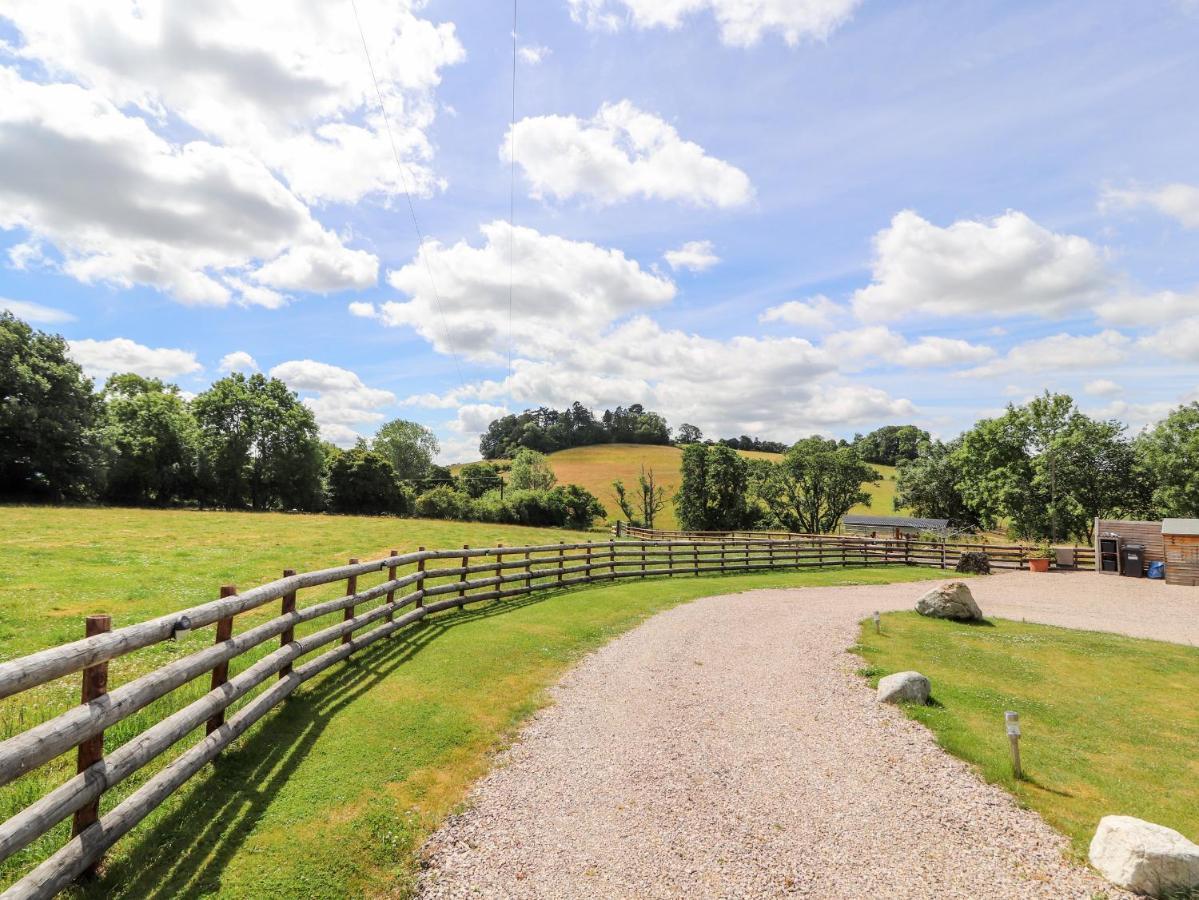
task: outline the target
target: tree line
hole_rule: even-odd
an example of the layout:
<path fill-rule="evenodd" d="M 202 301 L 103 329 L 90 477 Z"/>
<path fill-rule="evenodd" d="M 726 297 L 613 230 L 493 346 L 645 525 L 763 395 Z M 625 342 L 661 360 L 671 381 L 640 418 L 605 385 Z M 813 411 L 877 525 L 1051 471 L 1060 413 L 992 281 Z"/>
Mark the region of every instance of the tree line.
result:
<path fill-rule="evenodd" d="M 1092 418 L 1079 410 L 1070 395 L 1047 393 L 1024 405 L 1010 404 L 1001 416 L 982 419 L 953 441 L 923 441 L 916 457 L 899 465 L 895 505 L 912 508 L 918 515 L 946 518 L 958 528 L 991 530 L 1001 526 L 1020 539 L 1092 541 L 1094 518 L 1154 519 L 1199 516 L 1199 402 L 1181 405 L 1153 427 L 1133 436 L 1119 420 Z"/>
<path fill-rule="evenodd" d="M 579 486 L 556 486 L 542 458 L 514 460 L 506 492 L 500 472 L 475 469 L 460 477 L 433 462 L 440 448 L 431 430 L 405 419 L 388 422 L 371 438 L 344 450 L 321 440 L 313 413 L 282 381 L 259 374 L 225 376 L 189 401 L 176 385 L 130 373 L 111 375 L 99 390 L 70 357 L 63 337 L 37 331 L 6 312 L 0 318 L 0 498 L 11 501 L 99 501 L 125 505 L 189 505 L 241 509 L 435 516 L 523 524 L 585 528 L 605 513 L 598 500 Z"/>
<path fill-rule="evenodd" d="M 521 448 L 549 454 L 567 448 L 608 443 L 625 443 L 666 445 L 671 443 L 671 431 L 664 417 L 637 404 L 605 411 L 598 417 L 587 407 L 577 401 L 563 411 L 542 407 L 504 416 L 492 421 L 481 438 L 479 448 L 484 460 L 512 458 Z"/>

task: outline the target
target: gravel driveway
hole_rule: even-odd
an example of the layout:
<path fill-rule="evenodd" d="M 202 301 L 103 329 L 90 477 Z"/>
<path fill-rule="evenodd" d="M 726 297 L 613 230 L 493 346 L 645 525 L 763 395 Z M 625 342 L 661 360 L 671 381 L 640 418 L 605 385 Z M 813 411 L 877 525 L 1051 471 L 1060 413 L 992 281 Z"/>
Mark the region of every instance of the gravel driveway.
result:
<path fill-rule="evenodd" d="M 909 608 L 927 584 L 761 591 L 707 598 L 664 612 L 588 657 L 553 690 L 555 703 L 537 715 L 496 769 L 475 788 L 467 813 L 450 819 L 426 847 L 428 867 L 421 880 L 422 897 L 600 897 L 1059 898 L 1124 897 L 1093 873 L 1064 861 L 1066 841 L 1032 812 L 1019 809 L 1005 792 L 982 783 L 965 765 L 937 748 L 928 732 L 892 707 L 881 706 L 854 672 L 861 661 L 843 650 L 855 641 L 858 621 L 875 609 Z M 987 614 L 1199 643 L 1199 591 L 1088 573 L 1042 576 L 1012 573 L 971 581 L 976 596 Z"/>

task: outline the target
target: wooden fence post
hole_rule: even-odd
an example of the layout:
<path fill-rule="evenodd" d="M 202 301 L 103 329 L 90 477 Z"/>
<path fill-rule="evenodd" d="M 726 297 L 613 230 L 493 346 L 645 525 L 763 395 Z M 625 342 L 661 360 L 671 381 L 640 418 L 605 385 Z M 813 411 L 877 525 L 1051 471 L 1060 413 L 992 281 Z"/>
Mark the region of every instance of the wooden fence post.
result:
<path fill-rule="evenodd" d="M 347 583 L 346 596 L 351 597 L 357 593 L 357 575 L 351 575 L 347 577 Z M 348 621 L 354 618 L 355 614 L 355 606 L 349 606 L 344 609 L 343 621 Z M 341 642 L 343 644 L 351 643 L 352 637 L 352 633 L 348 631 L 342 635 Z M 357 564 L 359 560 L 356 558 L 351 558 L 348 564 L 353 565 Z"/>
<path fill-rule="evenodd" d="M 87 704 L 107 693 L 108 663 L 103 662 L 82 670 L 81 703 Z M 103 758 L 104 732 L 100 733 L 81 742 L 77 748 L 77 773 L 82 773 Z M 99 819 L 99 796 L 94 801 L 76 811 L 73 816 L 72 833 L 73 838 Z M 85 622 L 85 636 L 89 637 L 109 632 L 111 628 L 111 616 L 104 614 L 86 616 Z M 101 860 L 97 859 L 88 867 L 87 874 L 94 874 Z"/>
<path fill-rule="evenodd" d="M 722 574 L 724 574 L 726 570 L 726 541 L 723 537 L 721 540 L 720 561 L 720 569 Z"/>
<path fill-rule="evenodd" d="M 693 545 L 693 552 L 694 574 L 698 576 L 700 573 L 699 544 L 697 540 Z"/>
<path fill-rule="evenodd" d="M 502 565 L 503 555 L 501 551 L 503 547 L 502 543 L 497 544 L 496 564 L 495 575 L 497 582 L 495 590 L 498 592 L 503 589 L 502 582 L 498 580 L 502 577 Z"/>
<path fill-rule="evenodd" d="M 941 567 L 943 570 L 947 568 L 946 549 L 946 542 L 943 540 L 941 544 Z"/>
<path fill-rule="evenodd" d="M 460 610 L 464 608 L 465 601 L 466 589 L 460 586 L 458 593 L 458 607 Z M 469 564 L 469 556 L 464 554 L 461 558 L 461 568 L 466 569 Z M 464 570 L 460 575 L 459 582 L 463 583 L 467 581 L 467 575 Z M 463 544 L 463 550 L 469 550 L 469 545 Z"/>
<path fill-rule="evenodd" d="M 396 578 L 397 567 L 393 565 L 388 567 L 388 580 L 393 582 Z M 394 589 L 388 591 L 386 597 L 386 603 L 389 605 L 394 602 Z M 389 550 L 389 558 L 396 558 L 400 553 L 395 549 Z M 394 610 L 389 610 L 387 617 L 388 622 L 394 621 Z"/>
<path fill-rule="evenodd" d="M 619 520 L 617 520 L 615 533 L 617 538 L 620 538 L 622 535 L 622 522 Z"/>
<path fill-rule="evenodd" d="M 419 592 L 415 606 L 422 609 L 424 605 L 425 573 L 426 569 L 426 560 L 422 557 L 418 562 L 417 567 L 418 579 L 417 583 Z M 423 546 L 419 546 L 418 552 L 423 553 L 427 549 Z"/>
<path fill-rule="evenodd" d="M 668 577 L 673 577 L 674 561 L 674 547 L 672 543 L 669 542 L 666 548 L 668 568 Z"/>
<path fill-rule="evenodd" d="M 533 578 L 530 559 L 531 553 L 526 550 L 524 554 L 525 566 L 524 565 L 525 576 L 524 580 L 525 586 L 525 593 L 528 593 L 532 591 L 532 578 Z"/>
<path fill-rule="evenodd" d="M 585 563 L 585 571 L 584 576 L 587 583 L 590 583 L 591 579 L 592 559 L 592 542 L 588 540 L 587 545 Z"/>
<path fill-rule="evenodd" d="M 215 644 L 219 644 L 232 638 L 233 617 L 226 617 L 217 621 L 216 625 Z M 228 678 L 228 660 L 218 664 L 212 669 L 210 690 L 214 690 L 225 684 Z M 206 734 L 211 734 L 224 723 L 224 710 L 222 709 L 207 720 L 206 729 Z M 220 588 L 220 597 L 224 598 L 236 595 L 236 587 L 232 585 L 225 585 Z"/>
<path fill-rule="evenodd" d="M 643 538 L 640 548 L 640 565 L 641 577 L 645 578 L 647 569 L 647 552 L 646 545 Z"/>
<path fill-rule="evenodd" d="M 615 542 L 610 540 L 609 545 L 609 580 L 615 580 L 616 575 L 615 561 L 616 563 Z"/>
<path fill-rule="evenodd" d="M 296 592 L 292 591 L 282 597 L 281 611 L 284 616 L 294 612 L 296 608 Z M 280 635 L 280 648 L 284 647 L 294 640 L 294 626 L 290 626 Z M 278 676 L 280 680 L 284 679 L 291 673 L 293 666 L 291 661 L 280 669 Z M 295 569 L 284 569 L 283 577 L 291 577 L 296 574 Z"/>
<path fill-rule="evenodd" d="M 557 582 L 559 587 L 561 587 L 564 579 L 563 571 L 565 563 L 564 556 L 565 554 L 563 541 L 559 541 Z"/>

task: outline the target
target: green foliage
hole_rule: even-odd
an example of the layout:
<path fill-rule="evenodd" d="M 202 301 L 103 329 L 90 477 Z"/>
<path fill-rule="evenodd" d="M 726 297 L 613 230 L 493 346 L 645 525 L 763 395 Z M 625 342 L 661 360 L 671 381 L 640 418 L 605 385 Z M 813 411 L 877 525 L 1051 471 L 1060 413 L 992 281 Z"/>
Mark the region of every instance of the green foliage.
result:
<path fill-rule="evenodd" d="M 390 462 L 381 455 L 368 449 L 363 441 L 347 452 L 339 452 L 329 461 L 327 479 L 328 502 L 331 509 L 340 513 L 401 515 L 411 513 L 413 506 L 413 493 L 400 483 Z"/>
<path fill-rule="evenodd" d="M 664 418 L 638 404 L 606 410 L 598 420 L 592 411 L 577 401 L 568 409 L 560 411 L 544 407 L 505 416 L 492 422 L 480 441 L 480 452 L 484 459 L 511 458 L 522 448 L 548 453 L 572 447 L 611 443 L 670 444 L 670 430 Z"/>
<path fill-rule="evenodd" d="M 921 448 L 931 440 L 928 432 L 913 425 L 888 425 L 877 429 L 864 436 L 856 437 L 854 443 L 860 457 L 866 461 L 883 465 L 896 466 L 903 460 L 915 460 Z"/>
<path fill-rule="evenodd" d="M 748 477 L 748 462 L 734 450 L 724 445 L 704 445 L 692 444 L 683 449 L 680 486 L 675 498 L 676 515 L 683 530 L 701 531 L 710 530 L 731 530 L 748 527 L 753 519 L 747 501 Z"/>
<path fill-rule="evenodd" d="M 556 486 L 550 493 L 558 496 L 564 512 L 564 518 L 560 525 L 569 528 L 582 530 L 589 529 L 596 519 L 604 519 L 607 515 L 607 511 L 597 497 L 577 484 Z"/>
<path fill-rule="evenodd" d="M 1199 403 L 1193 402 L 1179 407 L 1138 440 L 1136 446 L 1140 473 L 1143 479 L 1154 486 L 1151 499 L 1153 505 L 1166 517 L 1199 517 Z"/>
<path fill-rule="evenodd" d="M 249 507 L 258 510 L 278 508 L 318 509 L 321 504 L 321 471 L 324 459 L 313 414 L 282 381 L 257 374 L 248 377 L 238 372 L 217 381 L 191 403 L 200 432 L 201 480 L 208 498 L 228 508 Z"/>
<path fill-rule="evenodd" d="M 515 490 L 519 491 L 523 490 L 542 491 L 550 489 L 556 483 L 557 479 L 544 454 L 530 449 L 520 449 L 512 459 L 509 477 L 509 484 Z"/>
<path fill-rule="evenodd" d="M 870 504 L 870 494 L 862 489 L 863 484 L 880 482 L 879 474 L 861 459 L 853 447 L 841 446 L 835 441 L 811 436 L 794 444 L 779 464 L 759 459 L 754 464 L 754 494 L 766 509 L 772 524 L 786 530 L 804 533 L 830 533 L 836 530 L 842 517 L 857 504 Z"/>
<path fill-rule="evenodd" d="M 502 477 L 499 466 L 486 462 L 474 462 L 461 467 L 457 475 L 457 481 L 461 490 L 466 493 L 473 499 L 478 499 L 490 491 L 498 489 Z"/>
<path fill-rule="evenodd" d="M 195 496 L 199 432 L 191 412 L 176 386 L 130 373 L 110 376 L 102 394 L 104 401 L 102 438 L 108 461 L 105 495 L 110 501 L 131 504 L 165 504 Z"/>
<path fill-rule="evenodd" d="M 398 477 L 405 482 L 418 482 L 430 476 L 434 458 L 441 451 L 436 437 L 428 428 L 412 421 L 396 419 L 381 426 L 372 442 L 371 449 L 389 461 Z"/>
<path fill-rule="evenodd" d="M 68 355 L 64 338 L 37 331 L 8 312 L 0 312 L 0 496 L 11 498 L 49 499 L 86 498 L 93 492 L 97 458 L 95 426 L 100 408 L 90 380 Z"/>
<path fill-rule="evenodd" d="M 747 435 L 742 435 L 738 438 L 722 438 L 717 443 L 727 447 L 740 450 L 781 454 L 787 451 L 787 445 L 779 441 L 765 440 Z"/>
<path fill-rule="evenodd" d="M 473 518 L 473 506 L 470 496 L 447 485 L 440 485 L 418 496 L 415 502 L 415 512 L 418 517 L 441 519 L 466 520 Z"/>
<path fill-rule="evenodd" d="M 656 516 L 667 505 L 667 493 L 665 487 L 657 483 L 653 469 L 646 470 L 643 464 L 639 473 L 637 491 L 636 495 L 630 495 L 623 482 L 619 479 L 612 482 L 612 487 L 622 513 L 630 524 L 653 529 Z"/>
<path fill-rule="evenodd" d="M 897 509 L 909 509 L 915 516 L 947 519 L 953 528 L 976 529 L 984 526 L 980 516 L 966 501 L 959 486 L 963 480 L 959 439 L 948 443 L 933 441 L 922 445 L 915 459 L 901 461 L 897 469 L 896 492 L 892 505 Z"/>
<path fill-rule="evenodd" d="M 697 426 L 687 423 L 683 423 L 679 428 L 675 437 L 675 444 L 682 445 L 702 442 L 703 438 L 703 433 Z"/>

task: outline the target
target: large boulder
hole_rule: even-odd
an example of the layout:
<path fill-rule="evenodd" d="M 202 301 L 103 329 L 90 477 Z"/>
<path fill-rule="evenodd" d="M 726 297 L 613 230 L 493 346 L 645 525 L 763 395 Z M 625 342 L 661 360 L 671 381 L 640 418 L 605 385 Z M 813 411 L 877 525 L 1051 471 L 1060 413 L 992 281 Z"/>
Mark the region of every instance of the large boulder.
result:
<path fill-rule="evenodd" d="M 1199 889 L 1199 847 L 1175 830 L 1129 816 L 1109 815 L 1101 820 L 1089 849 L 1090 863 L 1107 879 L 1121 888 L 1153 897 L 1160 897 Z"/>
<path fill-rule="evenodd" d="M 982 620 L 983 613 L 975 601 L 968 586 L 962 582 L 950 582 L 928 592 L 917 601 L 916 611 L 925 616 L 963 621 Z"/>
<path fill-rule="evenodd" d="M 922 705 L 927 703 L 930 695 L 930 683 L 927 677 L 915 671 L 905 671 L 886 676 L 880 679 L 877 690 L 877 699 L 881 702 L 897 703 L 902 702 L 914 702 Z"/>

